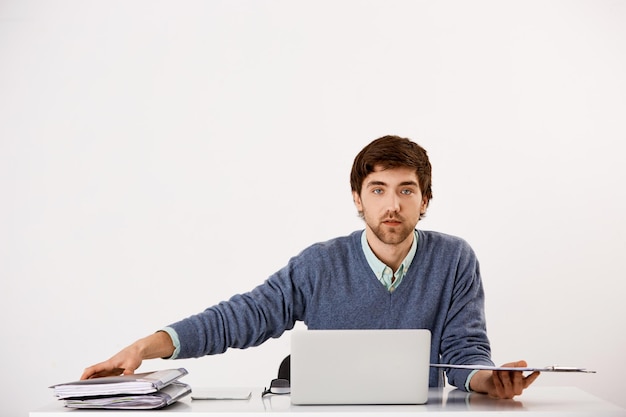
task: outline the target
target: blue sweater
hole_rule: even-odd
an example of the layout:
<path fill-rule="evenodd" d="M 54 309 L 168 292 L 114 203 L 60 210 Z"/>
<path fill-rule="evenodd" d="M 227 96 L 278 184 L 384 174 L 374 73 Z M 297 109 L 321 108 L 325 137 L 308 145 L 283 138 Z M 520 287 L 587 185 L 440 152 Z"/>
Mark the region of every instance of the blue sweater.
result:
<path fill-rule="evenodd" d="M 389 292 L 377 278 L 367 263 L 361 244 L 361 231 L 325 242 L 312 245 L 290 260 L 288 264 L 250 292 L 233 296 L 228 300 L 170 326 L 176 331 L 180 342 L 179 358 L 198 357 L 225 352 L 227 348 L 245 348 L 258 345 L 270 338 L 276 338 L 293 327 L 296 321 L 303 321 L 309 329 L 366 329 L 417 328 L 429 329 L 432 333 L 431 363 L 478 364 L 492 365 L 484 315 L 484 294 L 477 260 L 470 246 L 459 238 L 439 233 L 419 230 L 417 253 L 401 285 L 393 292 Z M 463 389 L 470 371 L 451 369 L 447 373 L 450 384 Z M 431 367 L 429 382 L 430 386 L 442 386 L 441 373 Z"/>

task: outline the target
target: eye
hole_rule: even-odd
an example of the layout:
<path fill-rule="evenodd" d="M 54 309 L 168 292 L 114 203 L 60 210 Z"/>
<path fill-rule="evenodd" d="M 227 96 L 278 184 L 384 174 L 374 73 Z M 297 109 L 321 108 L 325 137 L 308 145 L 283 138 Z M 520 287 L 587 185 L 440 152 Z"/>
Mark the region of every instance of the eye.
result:
<path fill-rule="evenodd" d="M 409 189 L 403 189 L 402 191 L 401 189 L 401 194 L 405 195 L 409 195 L 413 194 L 413 191 Z"/>
<path fill-rule="evenodd" d="M 380 188 L 375 188 L 371 191 L 375 194 L 382 194 L 383 192 L 384 191 Z"/>

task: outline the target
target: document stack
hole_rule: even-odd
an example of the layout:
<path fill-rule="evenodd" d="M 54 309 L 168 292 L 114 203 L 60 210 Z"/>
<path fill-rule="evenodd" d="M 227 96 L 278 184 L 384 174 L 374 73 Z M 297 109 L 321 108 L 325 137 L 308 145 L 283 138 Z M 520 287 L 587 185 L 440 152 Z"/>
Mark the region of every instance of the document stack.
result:
<path fill-rule="evenodd" d="M 118 409 L 155 409 L 162 408 L 171 404 L 191 393 L 191 387 L 177 380 L 188 373 L 184 368 L 155 371 L 130 375 L 96 378 L 54 385 L 50 387 L 54 390 L 54 395 L 60 400 L 64 401 L 66 407 L 73 408 Z"/>

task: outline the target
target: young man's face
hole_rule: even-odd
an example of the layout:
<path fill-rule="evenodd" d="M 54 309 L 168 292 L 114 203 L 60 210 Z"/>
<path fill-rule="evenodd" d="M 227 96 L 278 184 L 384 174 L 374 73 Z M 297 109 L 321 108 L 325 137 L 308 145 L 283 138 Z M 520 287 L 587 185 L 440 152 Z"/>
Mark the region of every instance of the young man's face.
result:
<path fill-rule="evenodd" d="M 366 225 L 378 240 L 386 244 L 399 244 L 410 238 L 421 215 L 425 213 L 427 206 L 427 201 L 422 195 L 416 173 L 414 169 L 403 167 L 384 169 L 377 165 L 373 171 L 364 179 L 360 195 L 353 191 L 353 196 L 355 204 L 365 221 Z"/>

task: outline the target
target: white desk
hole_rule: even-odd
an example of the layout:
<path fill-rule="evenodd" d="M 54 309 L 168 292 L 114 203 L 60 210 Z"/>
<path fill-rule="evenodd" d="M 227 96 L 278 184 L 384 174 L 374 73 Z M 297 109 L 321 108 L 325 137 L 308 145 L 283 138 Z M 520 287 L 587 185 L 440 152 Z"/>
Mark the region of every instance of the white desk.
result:
<path fill-rule="evenodd" d="M 576 388 L 570 387 L 530 387 L 520 396 L 512 400 L 495 400 L 480 394 L 467 394 L 457 390 L 447 389 L 431 389 L 428 402 L 424 405 L 336 406 L 291 406 L 289 396 L 267 396 L 262 400 L 259 389 L 252 389 L 252 397 L 248 400 L 192 400 L 189 396 L 174 404 L 161 410 L 139 411 L 99 410 L 81 410 L 64 408 L 62 401 L 53 401 L 50 405 L 30 413 L 30 417 L 154 417 L 169 413 L 192 414 L 196 417 L 220 416 L 231 417 L 251 417 L 255 414 L 274 415 L 298 415 L 304 417 L 355 416 L 375 417 L 393 415 L 398 417 L 420 415 L 427 412 L 433 412 L 443 416 L 466 414 L 473 416 L 487 415 L 492 417 L 507 416 L 522 412 L 517 416 L 559 416 L 626 417 L 626 410 Z"/>

